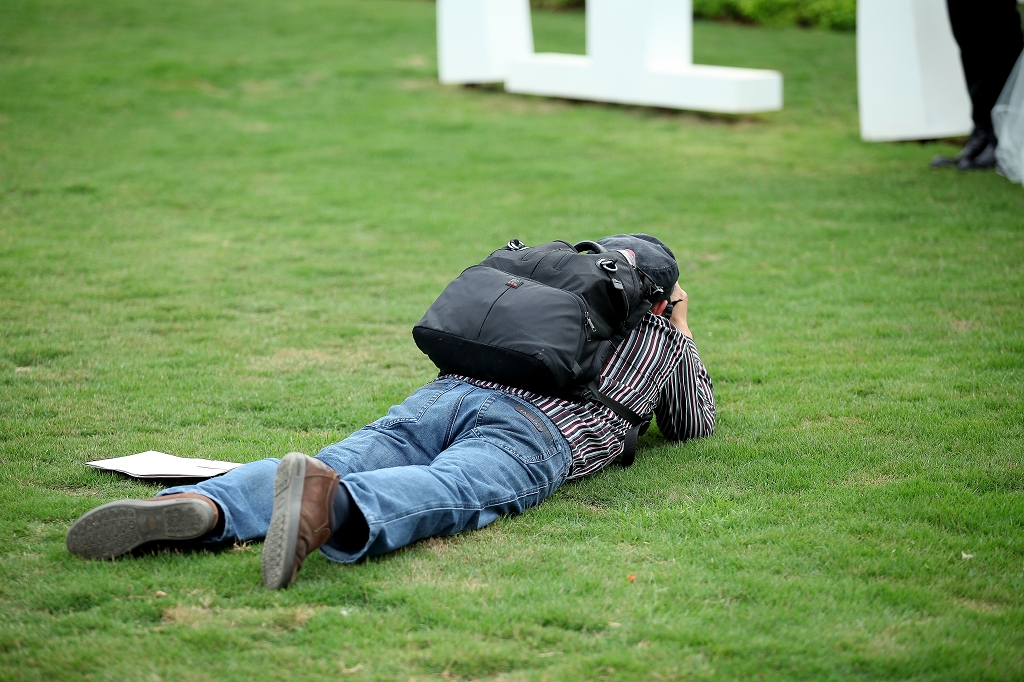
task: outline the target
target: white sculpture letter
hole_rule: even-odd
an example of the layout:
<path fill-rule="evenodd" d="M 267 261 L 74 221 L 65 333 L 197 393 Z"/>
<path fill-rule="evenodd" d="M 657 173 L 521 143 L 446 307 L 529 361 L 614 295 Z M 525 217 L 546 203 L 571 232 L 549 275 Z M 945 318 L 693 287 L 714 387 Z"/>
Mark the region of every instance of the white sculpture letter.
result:
<path fill-rule="evenodd" d="M 439 62 L 442 82 L 481 82 L 485 80 L 504 80 L 508 92 L 726 113 L 744 113 L 782 109 L 782 76 L 774 71 L 696 65 L 692 63 L 692 0 L 587 0 L 587 55 L 533 54 L 527 0 L 438 0 Z M 512 20 L 496 29 L 492 18 L 504 12 Z M 460 77 L 475 70 L 489 77 L 476 80 Z M 525 9 L 526 29 L 521 26 Z M 465 60 L 458 68 L 456 60 Z M 506 9 L 491 9 L 499 5 Z"/>
<path fill-rule="evenodd" d="M 857 47 L 859 107 L 862 139 L 870 141 L 929 139 L 969 134 L 972 129 L 971 106 L 957 46 L 954 40 L 944 0 L 859 0 L 857 7 Z"/>
<path fill-rule="evenodd" d="M 514 56 L 523 56 L 534 53 L 529 0 L 437 0 L 437 18 L 439 79 L 442 83 L 451 84 L 500 82 L 505 80 L 509 59 Z"/>

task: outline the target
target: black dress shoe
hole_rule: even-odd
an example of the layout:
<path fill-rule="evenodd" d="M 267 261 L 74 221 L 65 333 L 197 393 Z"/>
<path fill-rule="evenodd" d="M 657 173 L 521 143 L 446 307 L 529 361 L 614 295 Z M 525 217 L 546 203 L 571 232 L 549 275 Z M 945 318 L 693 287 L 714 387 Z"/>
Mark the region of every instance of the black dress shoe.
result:
<path fill-rule="evenodd" d="M 971 158 L 962 158 L 957 164 L 958 171 L 981 170 L 995 169 L 996 164 L 996 145 L 993 141 L 985 147 L 980 153 Z"/>
<path fill-rule="evenodd" d="M 937 155 L 930 161 L 930 168 L 937 168 L 953 166 L 958 166 L 965 159 L 972 159 L 984 151 L 988 145 L 992 144 L 995 141 L 987 131 L 975 129 L 964 146 L 959 153 L 952 157 Z"/>

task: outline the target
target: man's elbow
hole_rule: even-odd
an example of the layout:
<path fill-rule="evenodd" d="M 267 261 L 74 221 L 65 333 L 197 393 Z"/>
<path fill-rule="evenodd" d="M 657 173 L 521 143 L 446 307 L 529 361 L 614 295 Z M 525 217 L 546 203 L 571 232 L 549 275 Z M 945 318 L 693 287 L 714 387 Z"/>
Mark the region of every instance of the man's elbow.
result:
<path fill-rule="evenodd" d="M 713 435 L 715 427 L 715 421 L 714 414 L 687 424 L 682 424 L 676 429 L 671 428 L 663 429 L 662 434 L 667 440 L 680 443 L 693 439 L 704 438 Z"/>
<path fill-rule="evenodd" d="M 713 403 L 709 405 L 705 405 L 704 408 L 698 411 L 697 418 L 692 425 L 690 438 L 703 438 L 710 437 L 714 433 L 716 421 L 716 414 Z"/>
<path fill-rule="evenodd" d="M 703 420 L 699 423 L 695 432 L 694 438 L 705 438 L 713 435 L 715 428 L 715 420 L 713 416 L 707 420 Z"/>

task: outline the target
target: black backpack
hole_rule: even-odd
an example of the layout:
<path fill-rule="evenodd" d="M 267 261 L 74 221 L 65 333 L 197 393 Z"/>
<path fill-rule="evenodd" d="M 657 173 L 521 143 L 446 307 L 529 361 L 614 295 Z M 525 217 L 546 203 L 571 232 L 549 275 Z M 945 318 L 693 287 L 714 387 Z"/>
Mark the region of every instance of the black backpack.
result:
<path fill-rule="evenodd" d="M 618 345 L 651 308 L 651 297 L 662 291 L 645 272 L 637 268 L 626 253 L 608 250 L 593 241 L 574 245 L 559 240 L 530 248 L 515 239 L 479 264 L 469 268 L 449 284 L 412 331 L 416 344 L 443 373 L 455 373 L 526 389 L 543 395 L 601 402 L 632 424 L 622 461 L 631 463 L 636 440 L 650 421 L 597 391 L 597 380 L 606 361 Z"/>

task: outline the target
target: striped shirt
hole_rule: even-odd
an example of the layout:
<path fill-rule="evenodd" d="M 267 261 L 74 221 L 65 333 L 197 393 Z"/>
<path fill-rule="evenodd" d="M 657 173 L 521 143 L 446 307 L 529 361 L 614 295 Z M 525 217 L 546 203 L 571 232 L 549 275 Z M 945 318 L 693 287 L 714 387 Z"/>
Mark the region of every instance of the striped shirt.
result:
<path fill-rule="evenodd" d="M 659 430 L 667 439 L 679 441 L 711 435 L 714 429 L 715 411 L 712 382 L 698 355 L 695 344 L 665 318 L 648 314 L 611 356 L 600 374 L 600 391 L 640 415 L 655 413 Z M 631 424 L 605 406 L 594 402 L 577 402 L 544 396 L 522 389 L 460 375 L 446 375 L 479 387 L 502 391 L 524 399 L 539 408 L 552 422 L 569 443 L 573 459 L 568 480 L 573 480 L 596 472 L 616 459 L 624 449 L 625 435 Z"/>

